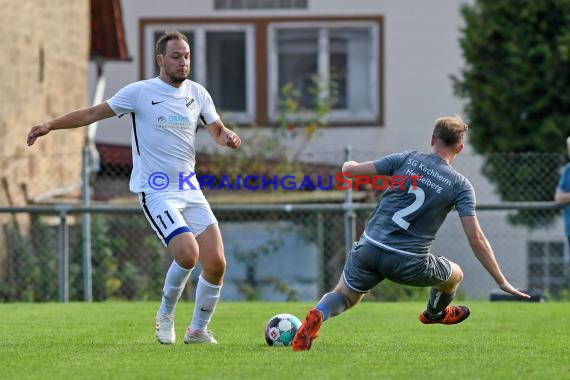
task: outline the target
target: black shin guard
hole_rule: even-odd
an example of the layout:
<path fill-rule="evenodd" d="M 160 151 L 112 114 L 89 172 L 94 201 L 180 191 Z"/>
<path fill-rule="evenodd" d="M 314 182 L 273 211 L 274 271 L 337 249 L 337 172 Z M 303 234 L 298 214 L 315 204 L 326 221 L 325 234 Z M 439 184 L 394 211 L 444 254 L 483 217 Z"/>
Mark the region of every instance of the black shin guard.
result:
<path fill-rule="evenodd" d="M 456 293 L 443 293 L 435 288 L 432 287 L 430 291 L 430 297 L 428 302 L 426 312 L 427 310 L 428 317 L 435 317 L 439 316 L 444 309 L 450 304 L 454 297 Z"/>

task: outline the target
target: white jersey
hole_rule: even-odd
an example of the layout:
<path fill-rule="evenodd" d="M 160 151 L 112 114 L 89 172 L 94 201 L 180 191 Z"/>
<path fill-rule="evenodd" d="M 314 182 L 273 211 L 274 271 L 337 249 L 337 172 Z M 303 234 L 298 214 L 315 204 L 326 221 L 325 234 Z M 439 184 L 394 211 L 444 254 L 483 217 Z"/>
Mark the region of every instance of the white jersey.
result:
<path fill-rule="evenodd" d="M 137 193 L 157 191 L 157 187 L 150 184 L 158 172 L 163 178 L 161 182 L 169 185 L 159 190 L 179 190 L 179 175 L 183 180 L 182 185 L 194 171 L 195 161 L 195 136 L 199 118 L 207 125 L 219 119 L 210 95 L 204 87 L 193 81 L 185 80 L 180 88 L 174 87 L 157 78 L 135 82 L 122 88 L 106 102 L 117 115 L 131 113 L 133 126 L 131 136 L 133 167 L 130 180 L 130 190 Z M 196 189 L 200 189 L 195 175 L 190 178 Z M 188 190 L 187 182 L 183 189 Z"/>

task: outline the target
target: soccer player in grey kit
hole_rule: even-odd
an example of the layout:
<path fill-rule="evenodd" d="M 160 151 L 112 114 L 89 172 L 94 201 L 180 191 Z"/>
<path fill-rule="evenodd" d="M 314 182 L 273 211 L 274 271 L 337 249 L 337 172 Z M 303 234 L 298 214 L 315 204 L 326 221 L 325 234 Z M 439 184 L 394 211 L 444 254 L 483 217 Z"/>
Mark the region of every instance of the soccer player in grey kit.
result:
<path fill-rule="evenodd" d="M 310 310 L 293 340 L 293 351 L 309 350 L 323 322 L 349 309 L 358 303 L 368 291 L 385 279 L 409 286 L 431 287 L 427 308 L 419 316 L 420 322 L 426 324 L 438 323 L 447 325 L 459 323 L 467 319 L 471 311 L 465 306 L 450 305 L 464 274 L 458 265 L 441 256 L 435 256 L 430 251 L 430 246 L 438 230 L 453 207 L 457 210 L 466 236 L 474 254 L 503 291 L 525 298 L 530 296 L 513 288 L 502 273 L 494 256 L 493 251 L 480 226 L 475 211 L 475 195 L 472 185 L 465 177 L 453 169 L 450 165 L 463 148 L 463 141 L 468 127 L 459 116 L 439 118 L 436 122 L 431 139 L 432 153 L 409 151 L 388 155 L 377 160 L 360 163 L 349 161 L 343 164 L 342 171 L 354 175 L 373 175 L 402 176 L 407 178 L 403 186 L 388 188 L 370 217 L 359 241 L 354 244 L 347 258 L 341 278 L 333 291 L 325 294 L 314 308 Z"/>

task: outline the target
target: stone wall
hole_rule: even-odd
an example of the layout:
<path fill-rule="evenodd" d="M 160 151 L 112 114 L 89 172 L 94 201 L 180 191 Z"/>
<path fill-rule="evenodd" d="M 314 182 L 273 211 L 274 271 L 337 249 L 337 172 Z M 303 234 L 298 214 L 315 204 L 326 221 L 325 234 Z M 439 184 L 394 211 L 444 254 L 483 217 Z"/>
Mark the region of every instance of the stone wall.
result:
<path fill-rule="evenodd" d="M 47 199 L 40 196 L 59 193 L 73 188 L 77 197 L 81 178 L 81 150 L 87 129 L 56 131 L 37 141 L 33 147 L 27 147 L 26 140 L 27 132 L 35 124 L 88 105 L 89 101 L 87 74 L 90 44 L 90 15 L 89 0 L 0 0 L 0 115 L 0 206 L 14 205 L 19 206 L 29 204 L 28 199 Z M 9 223 L 16 223 L 20 232 L 26 236 L 29 229 L 29 216 L 22 214 L 16 215 L 0 214 L 0 281 L 4 278 L 9 266 L 6 248 L 8 243 L 4 234 Z"/>
<path fill-rule="evenodd" d="M 0 205 L 22 205 L 27 202 L 21 189 L 23 184 L 27 185 L 29 197 L 33 197 L 77 184 L 80 180 L 81 154 L 86 129 L 57 131 L 37 141 L 33 147 L 26 147 L 26 136 L 29 129 L 35 124 L 81 107 L 87 106 L 89 101 L 87 74 L 89 55 L 90 17 L 88 0 L 2 0 L 2 10 L 0 14 L 0 45 L 2 49 L 0 60 L 0 177 L 4 185 L 0 186 Z"/>

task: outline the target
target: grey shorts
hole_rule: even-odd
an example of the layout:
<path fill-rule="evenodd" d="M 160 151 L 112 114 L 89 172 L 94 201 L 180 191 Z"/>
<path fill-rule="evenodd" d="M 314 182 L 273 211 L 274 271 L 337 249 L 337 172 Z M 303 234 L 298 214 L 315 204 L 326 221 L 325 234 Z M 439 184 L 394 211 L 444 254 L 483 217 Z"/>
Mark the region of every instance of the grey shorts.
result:
<path fill-rule="evenodd" d="M 345 263 L 343 274 L 344 283 L 352 290 L 359 293 L 366 293 L 385 279 L 405 285 L 420 287 L 426 287 L 441 284 L 450 278 L 452 271 L 451 264 L 446 258 L 429 254 L 416 256 L 397 253 L 380 248 L 361 239 L 360 241 L 354 244 Z"/>

